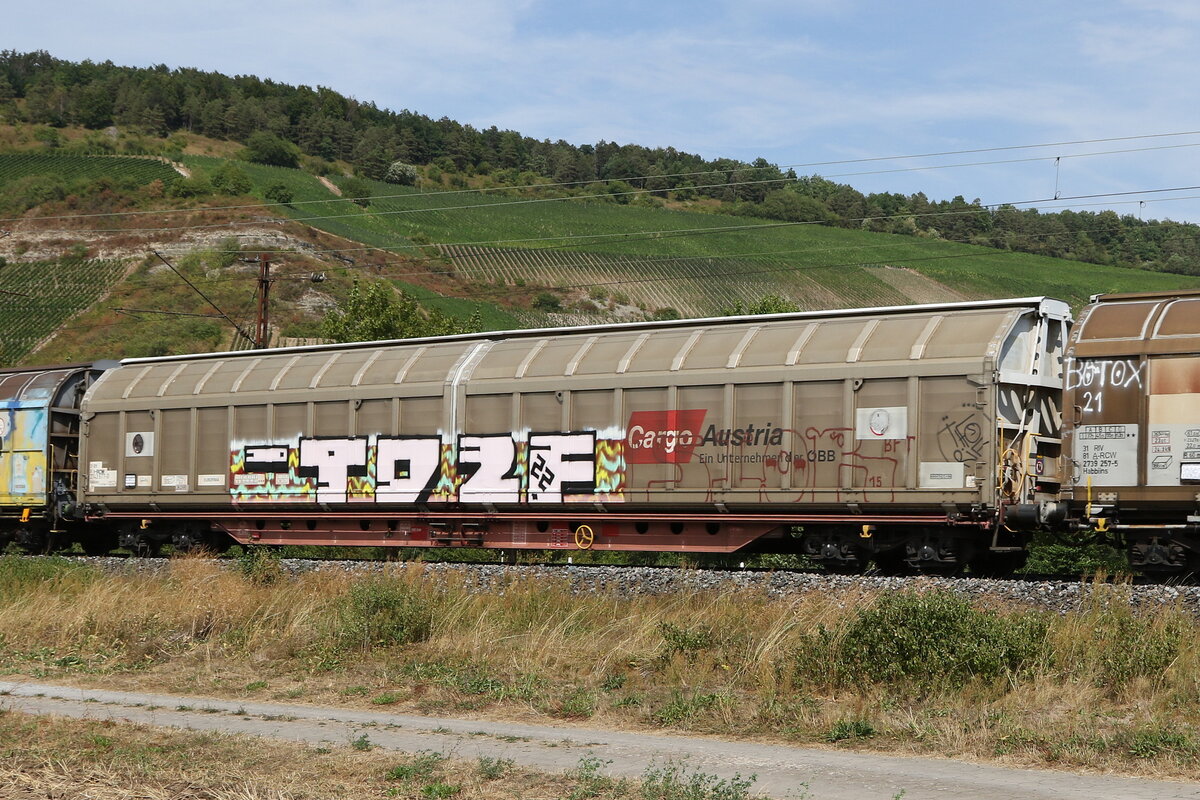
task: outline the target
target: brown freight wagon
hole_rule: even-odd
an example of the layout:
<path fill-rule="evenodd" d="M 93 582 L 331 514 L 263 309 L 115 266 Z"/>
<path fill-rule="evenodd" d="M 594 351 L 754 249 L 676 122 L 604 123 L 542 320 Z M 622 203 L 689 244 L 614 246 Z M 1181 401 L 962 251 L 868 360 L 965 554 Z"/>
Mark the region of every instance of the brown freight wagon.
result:
<path fill-rule="evenodd" d="M 464 544 L 497 547 L 731 552 L 754 545 L 804 553 L 837 569 L 907 562 L 950 568 L 1020 551 L 1025 534 L 998 523 L 1008 507 L 1022 506 L 1024 518 L 1058 495 L 1063 352 L 1071 314 L 1060 300 L 1025 299 L 494 333 L 416 340 L 134 360 L 104 374 L 85 396 L 85 504 L 91 517 L 124 521 L 123 542 L 150 549 L 167 540 L 185 546 L 224 530 L 243 543 L 421 546 Z"/>
<path fill-rule="evenodd" d="M 1128 547 L 1132 566 L 1149 571 L 1200 571 L 1200 291 L 1098 295 L 1083 311 L 1070 341 L 1065 389 L 1068 412 L 1065 428 L 1071 473 L 1067 494 L 1072 500 L 1072 516 L 1099 533 L 1111 533 Z"/>

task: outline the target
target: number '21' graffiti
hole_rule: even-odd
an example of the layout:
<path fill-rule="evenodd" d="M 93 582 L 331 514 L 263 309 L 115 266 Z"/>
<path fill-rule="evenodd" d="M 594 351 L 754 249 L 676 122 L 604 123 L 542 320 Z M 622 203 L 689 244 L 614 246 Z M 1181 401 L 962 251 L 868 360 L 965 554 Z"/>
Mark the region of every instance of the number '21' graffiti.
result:
<path fill-rule="evenodd" d="M 625 487 L 625 466 L 622 440 L 600 438 L 596 430 L 566 433 L 474 435 L 459 435 L 453 446 L 438 436 L 300 437 L 295 444 L 244 444 L 231 448 L 230 493 L 239 501 L 301 501 L 332 503 L 361 501 L 387 503 L 462 502 L 481 503 L 556 503 L 575 498 L 620 501 Z"/>

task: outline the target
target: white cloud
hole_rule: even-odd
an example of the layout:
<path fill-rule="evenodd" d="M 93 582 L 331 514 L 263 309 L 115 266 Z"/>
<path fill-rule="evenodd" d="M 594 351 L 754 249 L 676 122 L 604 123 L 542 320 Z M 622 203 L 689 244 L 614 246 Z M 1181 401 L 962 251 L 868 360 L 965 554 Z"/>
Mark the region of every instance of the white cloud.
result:
<path fill-rule="evenodd" d="M 1137 27 L 1125 25 L 1106 25 L 1084 22 L 1080 27 L 1080 53 L 1100 64 L 1116 64 L 1120 65 L 1143 63 L 1154 65 L 1160 64 L 1165 55 L 1189 48 L 1194 36 L 1190 31 L 1179 27 Z"/>

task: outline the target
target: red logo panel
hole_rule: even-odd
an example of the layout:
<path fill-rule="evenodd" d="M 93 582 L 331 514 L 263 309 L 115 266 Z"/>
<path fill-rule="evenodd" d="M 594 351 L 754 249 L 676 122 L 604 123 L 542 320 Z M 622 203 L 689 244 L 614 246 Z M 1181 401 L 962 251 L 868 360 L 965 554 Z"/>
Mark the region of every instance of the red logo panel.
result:
<path fill-rule="evenodd" d="M 705 408 L 688 410 L 646 411 L 632 412 L 627 427 L 625 456 L 627 463 L 636 464 L 659 463 L 685 463 L 691 460 L 693 452 L 703 436 L 701 431 L 706 412 Z"/>

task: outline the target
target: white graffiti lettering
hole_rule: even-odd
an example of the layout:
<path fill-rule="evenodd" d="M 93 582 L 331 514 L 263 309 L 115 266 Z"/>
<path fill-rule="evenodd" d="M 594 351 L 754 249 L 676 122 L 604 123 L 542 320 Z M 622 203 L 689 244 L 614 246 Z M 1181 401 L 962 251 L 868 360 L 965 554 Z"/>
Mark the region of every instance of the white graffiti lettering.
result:
<path fill-rule="evenodd" d="M 376 500 L 380 502 L 397 502 L 402 503 L 423 502 L 436 484 L 440 475 L 441 455 L 441 439 L 436 436 L 429 437 L 413 436 L 409 437 L 379 437 L 377 441 L 377 469 Z"/>
<path fill-rule="evenodd" d="M 1135 387 L 1140 389 L 1144 386 L 1142 378 L 1145 364 L 1134 359 L 1106 360 L 1089 359 L 1085 360 L 1069 359 L 1067 365 L 1067 390 L 1086 388 L 1101 390 L 1105 388 L 1124 388 Z"/>
<path fill-rule="evenodd" d="M 595 432 L 566 434 L 539 434 L 529 436 L 529 473 L 528 498 L 530 502 L 554 503 L 562 502 L 564 495 L 589 494 L 595 492 Z"/>
<path fill-rule="evenodd" d="M 346 502 L 348 498 L 348 478 L 352 476 L 367 476 L 367 439 L 336 439 L 304 438 L 300 440 L 299 455 L 300 467 L 298 472 L 301 476 L 314 478 L 316 482 L 316 501 L 321 502 Z"/>
<path fill-rule="evenodd" d="M 601 441 L 595 431 L 569 433 L 460 435 L 452 448 L 442 436 L 302 437 L 294 444 L 240 444 L 231 451 L 231 490 L 238 498 L 264 500 L 306 500 L 327 503 L 360 502 L 413 503 L 462 501 L 476 503 L 563 502 L 563 498 L 597 492 L 598 445 L 607 450 L 623 437 L 620 431 Z M 611 460 L 604 461 L 603 472 L 611 482 Z"/>
<path fill-rule="evenodd" d="M 459 499 L 464 502 L 518 502 L 520 495 L 520 481 L 517 471 L 517 444 L 509 434 L 487 436 L 460 436 L 458 449 L 459 471 L 463 479 L 459 492 Z"/>
<path fill-rule="evenodd" d="M 678 445 L 687 446 L 697 441 L 696 434 L 689 430 L 678 430 L 670 429 L 661 431 L 647 430 L 639 425 L 635 425 L 629 430 L 628 439 L 631 447 L 636 448 L 653 449 L 658 445 L 666 454 L 674 453 Z"/>

